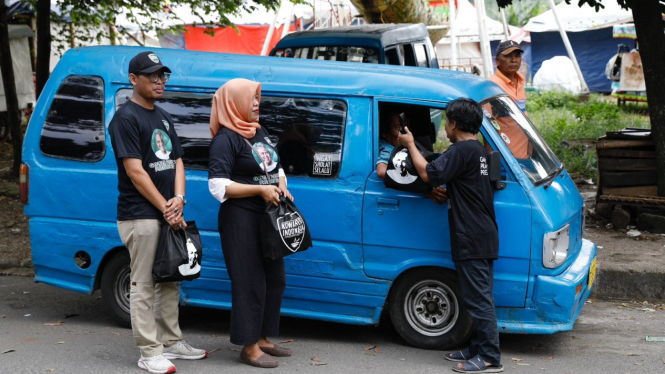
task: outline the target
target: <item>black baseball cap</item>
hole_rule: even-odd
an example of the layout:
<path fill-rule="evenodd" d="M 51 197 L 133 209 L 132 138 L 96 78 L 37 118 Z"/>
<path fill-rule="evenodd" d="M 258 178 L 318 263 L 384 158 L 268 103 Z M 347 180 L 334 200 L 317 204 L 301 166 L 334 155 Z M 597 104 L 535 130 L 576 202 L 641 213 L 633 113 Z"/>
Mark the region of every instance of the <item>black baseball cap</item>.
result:
<path fill-rule="evenodd" d="M 497 46 L 496 52 L 496 56 L 502 55 L 506 55 L 516 50 L 519 50 L 520 52 L 524 52 L 521 48 L 518 42 L 511 40 L 507 40 L 502 42 Z"/>
<path fill-rule="evenodd" d="M 151 74 L 163 68 L 166 73 L 171 73 L 170 69 L 162 64 L 160 59 L 154 52 L 150 51 L 146 51 L 138 54 L 130 60 L 129 65 L 128 72 L 131 74 Z"/>

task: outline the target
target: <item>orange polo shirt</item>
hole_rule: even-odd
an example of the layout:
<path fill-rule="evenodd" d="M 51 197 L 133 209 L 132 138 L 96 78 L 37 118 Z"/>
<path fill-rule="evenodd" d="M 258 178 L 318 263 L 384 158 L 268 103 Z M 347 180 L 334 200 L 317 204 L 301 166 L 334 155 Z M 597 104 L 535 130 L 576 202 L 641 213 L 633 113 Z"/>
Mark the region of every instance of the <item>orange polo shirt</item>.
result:
<path fill-rule="evenodd" d="M 517 84 L 514 83 L 508 78 L 499 70 L 497 69 L 494 75 L 488 79 L 495 83 L 507 93 L 517 104 L 520 109 L 526 114 L 526 103 L 527 99 L 525 89 L 525 80 L 523 76 L 518 72 L 516 72 Z"/>

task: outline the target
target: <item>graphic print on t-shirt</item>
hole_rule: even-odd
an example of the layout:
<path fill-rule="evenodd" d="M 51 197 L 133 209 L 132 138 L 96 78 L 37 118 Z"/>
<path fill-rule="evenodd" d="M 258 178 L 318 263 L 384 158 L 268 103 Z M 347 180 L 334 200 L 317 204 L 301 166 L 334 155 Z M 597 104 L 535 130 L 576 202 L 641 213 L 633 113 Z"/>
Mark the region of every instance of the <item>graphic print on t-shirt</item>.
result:
<path fill-rule="evenodd" d="M 260 165 L 261 170 L 266 171 L 265 169 L 267 166 L 267 172 L 270 172 L 274 170 L 279 160 L 277 153 L 270 145 L 260 142 L 256 142 L 258 143 L 254 143 L 252 147 L 254 150 L 253 154 L 256 161 Z"/>
<path fill-rule="evenodd" d="M 402 184 L 410 184 L 416 180 L 419 176 L 408 173 L 406 166 L 406 162 L 408 155 L 408 150 L 405 148 L 395 154 L 392 160 L 395 169 L 391 169 L 387 171 L 388 176 L 397 183 Z"/>
<path fill-rule="evenodd" d="M 157 157 L 162 160 L 168 160 L 172 150 L 172 146 L 171 141 L 167 133 L 163 130 L 155 129 L 153 133 L 151 143 L 152 149 Z"/>

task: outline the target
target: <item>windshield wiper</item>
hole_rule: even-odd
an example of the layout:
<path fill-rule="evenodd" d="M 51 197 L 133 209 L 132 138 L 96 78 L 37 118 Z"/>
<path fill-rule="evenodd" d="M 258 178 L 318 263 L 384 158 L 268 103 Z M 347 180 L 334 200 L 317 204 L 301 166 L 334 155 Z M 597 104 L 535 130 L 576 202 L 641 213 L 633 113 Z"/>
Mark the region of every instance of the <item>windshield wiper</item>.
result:
<path fill-rule="evenodd" d="M 548 174 L 546 178 L 550 178 L 544 185 L 544 189 L 546 189 L 552 184 L 556 177 L 558 175 L 563 171 L 564 167 L 563 162 L 557 169 L 549 174 Z"/>

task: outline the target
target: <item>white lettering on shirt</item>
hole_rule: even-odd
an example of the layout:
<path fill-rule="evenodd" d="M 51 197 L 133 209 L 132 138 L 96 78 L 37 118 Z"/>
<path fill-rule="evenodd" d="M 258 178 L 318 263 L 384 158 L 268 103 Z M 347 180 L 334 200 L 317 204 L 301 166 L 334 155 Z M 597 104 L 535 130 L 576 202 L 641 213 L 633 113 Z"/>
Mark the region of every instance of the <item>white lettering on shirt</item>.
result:
<path fill-rule="evenodd" d="M 175 169 L 176 167 L 176 162 L 173 160 L 167 160 L 163 161 L 160 161 L 152 163 L 149 164 L 149 167 L 153 169 L 157 172 L 166 170 Z"/>
<path fill-rule="evenodd" d="M 481 156 L 479 162 L 480 160 L 480 174 L 485 176 L 488 175 L 488 166 L 486 158 Z"/>

